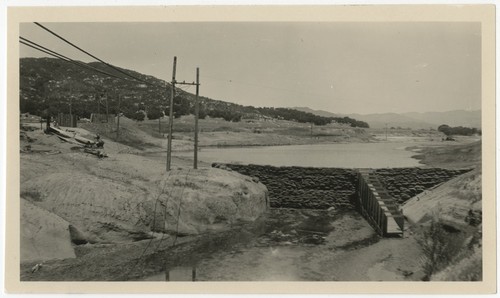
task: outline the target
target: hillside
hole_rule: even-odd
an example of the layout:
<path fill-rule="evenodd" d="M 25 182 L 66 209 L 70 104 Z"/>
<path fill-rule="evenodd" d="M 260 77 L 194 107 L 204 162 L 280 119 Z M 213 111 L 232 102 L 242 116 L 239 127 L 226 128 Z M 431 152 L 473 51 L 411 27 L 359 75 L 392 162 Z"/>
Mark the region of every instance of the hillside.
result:
<path fill-rule="evenodd" d="M 107 109 L 110 114 L 116 114 L 120 105 L 120 111 L 130 118 L 142 120 L 146 114 L 151 120 L 162 116 L 164 112 L 168 115 L 168 97 L 170 93 L 170 84 L 157 78 L 125 69 L 120 69 L 124 72 L 141 80 L 137 81 L 128 78 L 123 74 L 99 62 L 88 63 L 86 65 L 120 78 L 112 77 L 105 74 L 60 60 L 51 58 L 22 58 L 20 62 L 20 109 L 22 113 L 28 112 L 35 115 L 56 114 L 61 112 L 69 114 L 71 106 L 72 113 L 83 118 L 89 118 L 91 113 L 104 113 Z M 287 108 L 262 107 L 244 106 L 232 103 L 212 99 L 201 96 L 200 118 L 207 116 L 237 122 L 243 118 L 252 119 L 270 118 L 287 120 L 318 125 L 324 125 L 334 121 L 356 127 L 367 127 L 366 123 L 346 117 L 336 119 L 320 116 L 310 113 Z M 175 117 L 194 113 L 194 95 L 176 88 L 176 97 L 174 103 L 174 109 Z"/>
<path fill-rule="evenodd" d="M 431 112 L 419 113 L 415 112 L 405 113 L 388 113 L 368 114 L 364 115 L 360 114 L 348 114 L 346 115 L 333 113 L 321 110 L 315 110 L 305 107 L 294 107 L 294 109 L 318 115 L 324 117 L 343 117 L 345 116 L 363 121 L 368 123 L 371 128 L 385 128 L 385 126 L 398 128 L 397 127 L 417 129 L 427 129 L 431 127 L 435 129 L 440 125 L 445 124 L 452 126 L 460 126 L 481 128 L 481 111 L 469 111 L 459 110 L 443 112 Z"/>

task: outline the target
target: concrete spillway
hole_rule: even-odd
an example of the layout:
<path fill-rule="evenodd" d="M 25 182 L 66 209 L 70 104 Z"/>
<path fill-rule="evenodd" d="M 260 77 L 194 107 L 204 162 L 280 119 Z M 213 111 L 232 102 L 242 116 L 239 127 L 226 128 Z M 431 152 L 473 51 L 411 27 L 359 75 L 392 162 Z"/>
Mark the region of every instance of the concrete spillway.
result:
<path fill-rule="evenodd" d="M 394 199 L 385 189 L 374 173 L 374 171 L 369 169 L 360 169 L 358 175 L 358 194 L 356 202 L 358 206 L 358 209 L 379 234 L 383 236 L 402 236 L 404 229 L 404 217 L 399 208 L 399 206 Z"/>

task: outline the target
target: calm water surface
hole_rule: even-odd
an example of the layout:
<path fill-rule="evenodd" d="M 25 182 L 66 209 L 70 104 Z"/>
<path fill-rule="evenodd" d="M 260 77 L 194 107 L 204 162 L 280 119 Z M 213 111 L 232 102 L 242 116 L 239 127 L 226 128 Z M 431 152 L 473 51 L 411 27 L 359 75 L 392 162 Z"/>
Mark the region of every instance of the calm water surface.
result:
<path fill-rule="evenodd" d="M 299 166 L 322 167 L 367 168 L 402 167 L 420 166 L 419 161 L 411 157 L 416 153 L 405 150 L 405 147 L 415 145 L 414 143 L 348 143 L 346 144 L 324 144 L 302 145 L 278 146 L 249 147 L 239 148 L 202 148 L 198 155 L 200 161 L 211 163 L 216 162 L 269 165 L 278 166 Z M 178 152 L 174 155 L 181 156 L 192 156 L 193 152 Z"/>

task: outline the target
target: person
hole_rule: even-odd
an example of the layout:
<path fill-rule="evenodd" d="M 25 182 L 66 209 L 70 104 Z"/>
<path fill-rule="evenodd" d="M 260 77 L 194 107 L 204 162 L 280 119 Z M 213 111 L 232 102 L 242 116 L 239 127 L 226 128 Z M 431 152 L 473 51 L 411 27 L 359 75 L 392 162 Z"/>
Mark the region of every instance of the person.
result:
<path fill-rule="evenodd" d="M 103 142 L 100 138 L 100 135 L 98 134 L 96 134 L 96 138 L 95 136 L 96 141 L 95 143 L 97 148 L 103 148 L 104 144 L 104 140 Z"/>

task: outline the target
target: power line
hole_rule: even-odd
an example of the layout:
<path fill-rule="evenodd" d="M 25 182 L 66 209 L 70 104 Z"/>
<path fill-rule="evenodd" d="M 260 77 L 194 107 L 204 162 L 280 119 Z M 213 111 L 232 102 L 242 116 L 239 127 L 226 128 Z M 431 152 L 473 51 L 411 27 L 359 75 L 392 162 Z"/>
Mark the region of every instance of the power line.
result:
<path fill-rule="evenodd" d="M 48 49 L 38 44 L 21 37 L 19 38 L 22 40 L 18 41 L 22 44 L 37 50 L 45 53 L 49 55 L 67 62 L 69 62 L 78 66 L 93 70 L 94 71 L 116 78 L 121 79 L 125 79 L 112 74 L 111 74 L 93 67 L 83 63 L 74 60 L 56 52 Z"/>
<path fill-rule="evenodd" d="M 77 49 L 91 57 L 97 60 L 119 72 L 131 78 L 149 85 L 153 86 L 155 85 L 148 82 L 129 74 L 126 72 L 112 65 L 93 55 L 79 47 L 74 44 L 56 33 L 46 27 L 36 22 L 33 23 L 60 39 Z"/>

